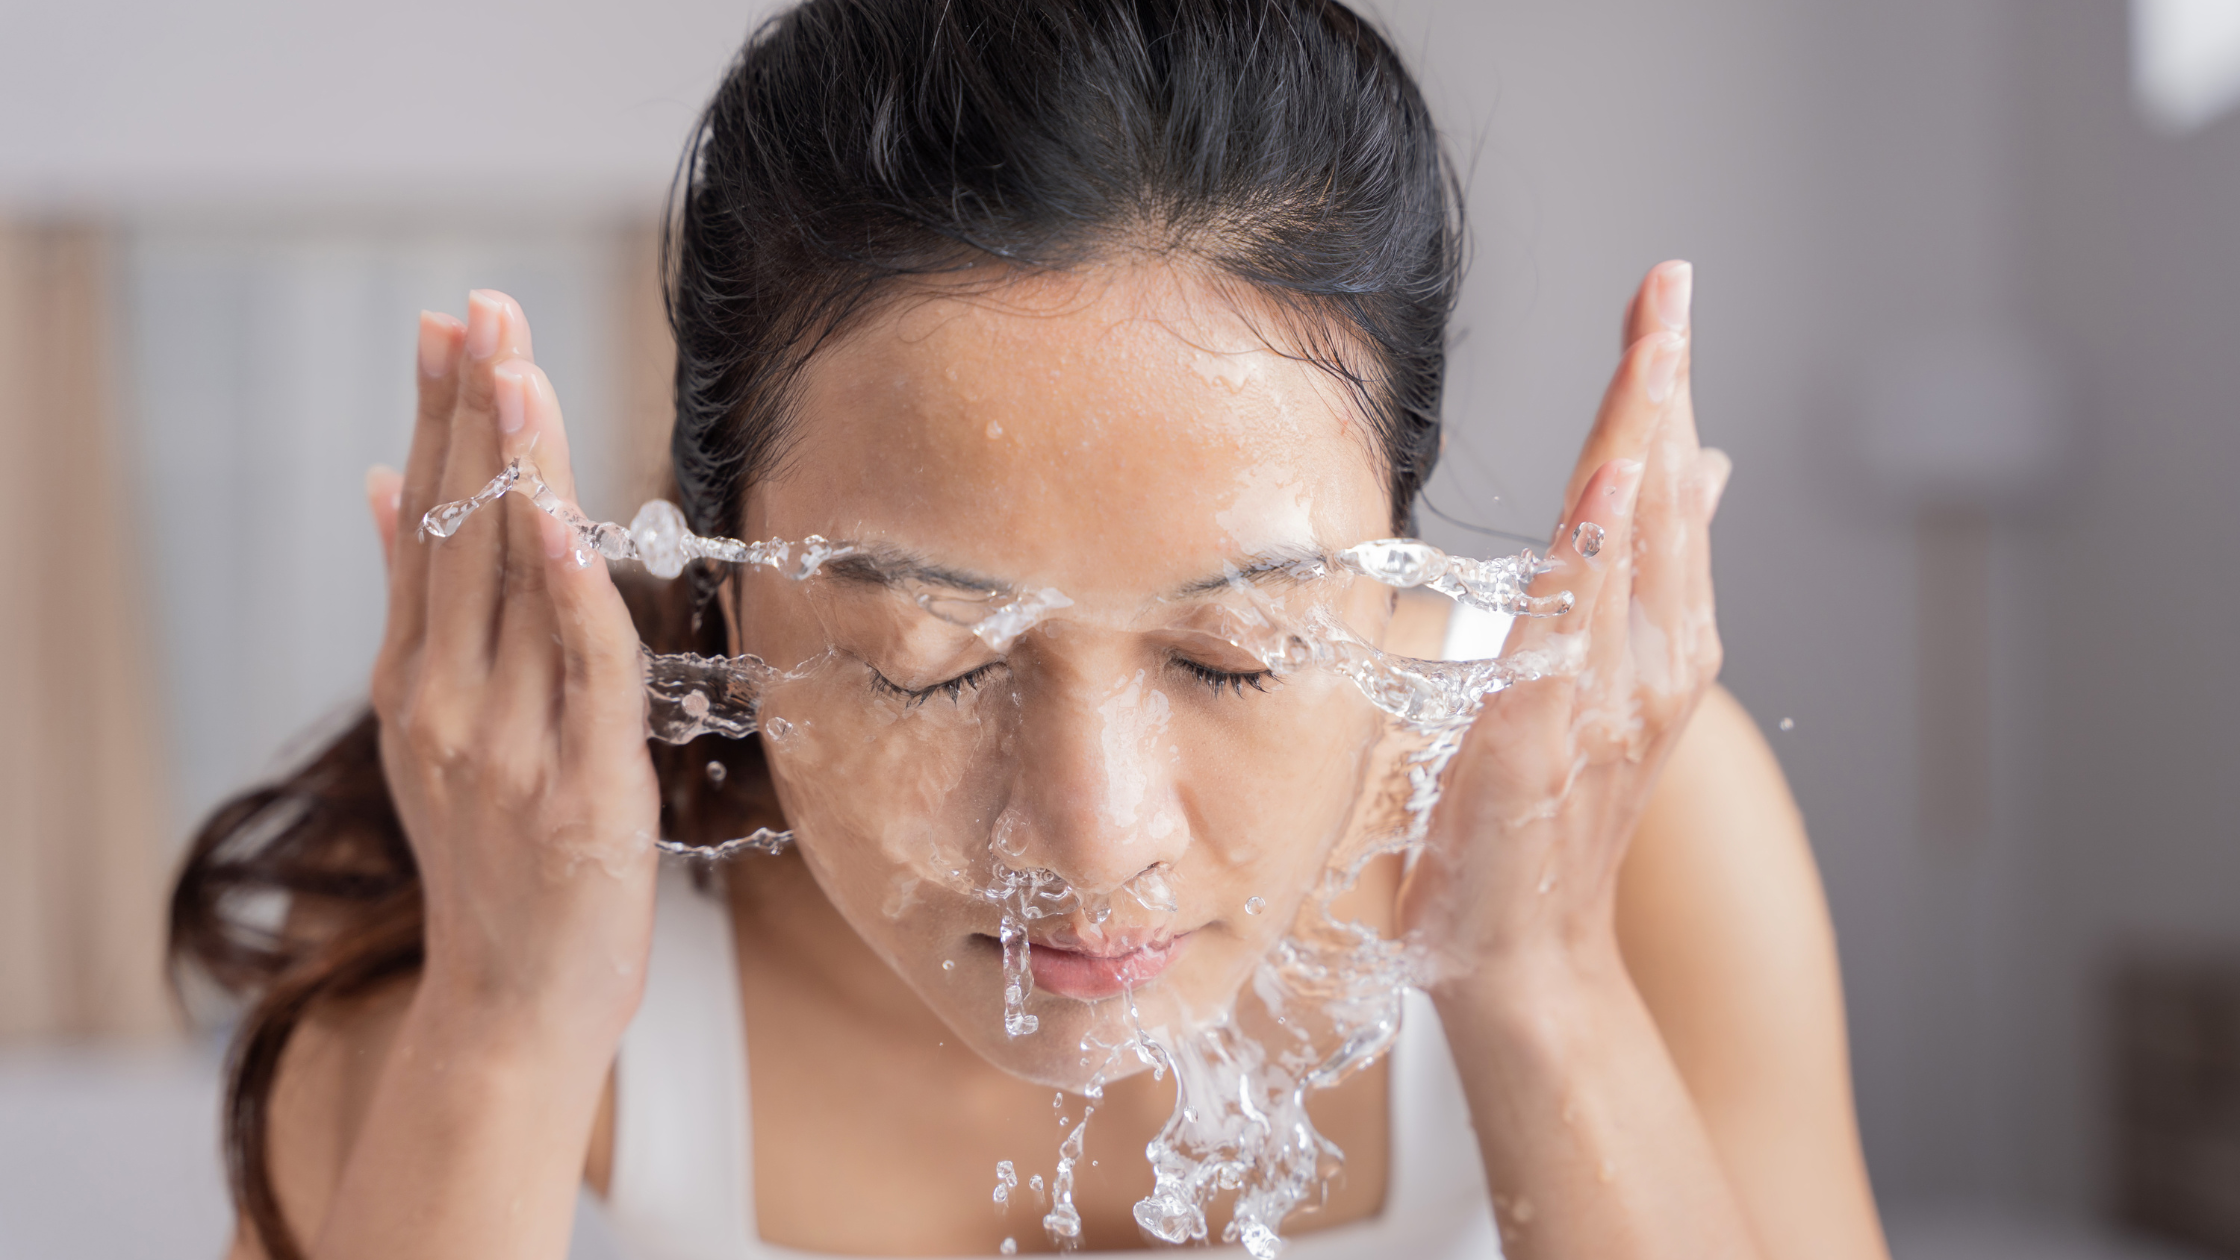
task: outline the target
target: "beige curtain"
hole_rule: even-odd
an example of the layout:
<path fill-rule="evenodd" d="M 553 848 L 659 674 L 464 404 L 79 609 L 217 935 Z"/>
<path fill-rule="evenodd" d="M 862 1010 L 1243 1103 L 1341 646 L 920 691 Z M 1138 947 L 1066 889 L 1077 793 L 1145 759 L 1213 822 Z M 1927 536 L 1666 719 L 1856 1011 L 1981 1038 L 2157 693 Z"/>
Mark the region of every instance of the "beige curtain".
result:
<path fill-rule="evenodd" d="M 151 655 L 150 594 L 138 570 L 137 538 L 151 525 L 135 516 L 116 427 L 114 280 L 108 239 L 100 229 L 78 224 L 0 225 L 0 1040 L 159 1036 L 178 1026 L 161 972 L 162 910 L 174 849 L 166 835 L 159 696 Z"/>

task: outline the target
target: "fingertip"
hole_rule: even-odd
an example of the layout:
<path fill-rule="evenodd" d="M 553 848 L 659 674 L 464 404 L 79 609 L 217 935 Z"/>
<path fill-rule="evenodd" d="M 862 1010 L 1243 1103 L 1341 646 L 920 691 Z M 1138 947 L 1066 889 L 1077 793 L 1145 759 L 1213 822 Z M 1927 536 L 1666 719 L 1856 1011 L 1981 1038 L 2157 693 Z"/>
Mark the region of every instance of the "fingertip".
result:
<path fill-rule="evenodd" d="M 525 312 L 516 299 L 501 292 L 489 291 L 501 304 L 504 333 L 502 343 L 512 354 L 524 359 L 533 359 L 533 343 L 529 325 Z"/>
<path fill-rule="evenodd" d="M 365 475 L 364 486 L 369 506 L 379 515 L 384 511 L 393 514 L 400 504 L 404 476 L 397 470 L 385 464 L 377 463 L 369 467 Z"/>
<path fill-rule="evenodd" d="M 468 299 L 468 318 L 466 322 L 465 351 L 473 360 L 487 360 L 497 353 L 500 340 L 505 300 L 503 295 L 490 290 L 477 289 L 470 292 Z"/>
<path fill-rule="evenodd" d="M 1689 327 L 1691 316 L 1693 267 L 1687 260 L 1674 259 L 1660 264 L 1652 270 L 1650 289 L 1659 322 L 1668 330 L 1681 331 Z"/>
<path fill-rule="evenodd" d="M 1701 515 L 1707 522 L 1715 516 L 1732 473 L 1733 465 L 1731 458 L 1721 448 L 1707 447 L 1698 452 L 1695 474 Z"/>
<path fill-rule="evenodd" d="M 447 323 L 449 318 L 423 309 L 419 316 L 417 349 L 419 371 L 424 378 L 431 381 L 443 380 L 452 371 L 456 342 Z"/>
<path fill-rule="evenodd" d="M 365 491 L 368 509 L 383 547 L 385 560 L 392 554 L 398 514 L 400 510 L 403 476 L 398 471 L 384 464 L 376 464 L 368 468 L 365 477 Z"/>

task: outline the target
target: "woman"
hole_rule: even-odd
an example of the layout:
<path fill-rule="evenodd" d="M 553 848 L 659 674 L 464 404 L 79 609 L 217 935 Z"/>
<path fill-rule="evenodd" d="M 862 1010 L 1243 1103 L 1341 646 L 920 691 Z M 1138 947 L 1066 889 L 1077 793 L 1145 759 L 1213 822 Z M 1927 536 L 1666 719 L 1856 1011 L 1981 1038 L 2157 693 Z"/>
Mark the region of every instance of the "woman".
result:
<path fill-rule="evenodd" d="M 1331 0 L 810 0 L 755 35 L 711 102 L 687 164 L 670 242 L 678 499 L 700 535 L 847 542 L 814 580 L 701 564 L 690 582 L 626 589 L 555 517 L 508 496 L 434 544 L 408 526 L 525 455 L 569 498 L 566 434 L 518 306 L 490 292 L 420 326 L 420 414 L 407 470 L 368 481 L 390 565 L 390 613 L 368 717 L 287 783 L 241 798 L 207 826 L 174 899 L 174 950 L 256 1000 L 238 1043 L 227 1144 L 244 1214 L 237 1255 L 560 1256 L 581 1184 L 606 1197 L 625 1243 L 644 1256 L 965 1255 L 1070 1243 L 1117 1251 L 1248 1222 L 1256 1165 L 1210 1182 L 1210 1228 L 1141 1154 L 1183 1118 L 1167 1075 L 1201 1062 L 1158 1029 L 1212 1027 L 1312 900 L 1378 782 L 1376 716 L 1309 671 L 1279 674 L 1234 626 L 1308 602 L 1334 642 L 1401 657 L 1490 656 L 1434 602 L 1343 581 L 1326 599 L 1327 556 L 1405 530 L 1438 450 L 1444 331 L 1459 273 L 1455 194 L 1418 92 L 1384 39 Z M 1798 816 L 1750 719 L 1717 687 L 1706 534 L 1726 464 L 1697 445 L 1688 392 L 1688 267 L 1652 270 L 1626 316 L 1626 349 L 1571 483 L 1550 569 L 1508 645 L 1546 674 L 1491 698 L 1454 753 L 1415 862 L 1370 861 L 1335 909 L 1427 960 L 1394 1053 L 1315 1091 L 1301 1142 L 1321 1195 L 1278 1221 L 1294 1255 L 1881 1256 L 1855 1138 L 1831 936 Z M 639 643 L 770 661 L 759 738 L 647 749 Z M 797 849 L 728 866 L 704 893 L 660 873 L 655 836 L 705 844 L 760 826 L 793 828 Z M 966 632 L 999 604 L 1044 624 Z M 285 892 L 285 925 L 260 933 L 253 914 Z"/>

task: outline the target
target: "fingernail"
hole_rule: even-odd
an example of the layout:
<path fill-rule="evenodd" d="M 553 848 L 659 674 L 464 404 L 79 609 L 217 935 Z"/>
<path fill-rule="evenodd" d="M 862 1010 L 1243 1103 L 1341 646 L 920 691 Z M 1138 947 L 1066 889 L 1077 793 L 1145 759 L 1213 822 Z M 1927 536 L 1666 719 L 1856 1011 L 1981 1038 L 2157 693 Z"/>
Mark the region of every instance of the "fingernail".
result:
<path fill-rule="evenodd" d="M 365 473 L 364 484 L 365 492 L 369 500 L 373 495 L 376 487 L 385 476 L 393 476 L 395 471 L 384 464 L 377 463 L 369 467 Z"/>
<path fill-rule="evenodd" d="M 1650 360 L 1644 372 L 1643 388 L 1648 401 L 1661 404 L 1666 401 L 1672 392 L 1686 342 L 1684 337 L 1675 332 L 1667 332 L 1656 339 L 1651 349 Z"/>
<path fill-rule="evenodd" d="M 1667 265 L 1660 276 L 1655 295 L 1655 310 L 1660 321 L 1667 328 L 1675 331 L 1684 330 L 1689 324 L 1692 295 L 1692 263 L 1679 261 Z"/>
<path fill-rule="evenodd" d="M 441 320 L 431 312 L 423 311 L 420 317 L 418 346 L 419 368 L 423 376 L 438 380 L 446 374 L 449 364 L 449 335 Z"/>
<path fill-rule="evenodd" d="M 494 370 L 493 375 L 495 401 L 498 425 L 502 432 L 510 434 L 518 432 L 525 425 L 525 404 L 526 386 L 525 373 L 517 363 L 510 362 Z"/>
<path fill-rule="evenodd" d="M 486 359 L 496 353 L 502 305 L 498 298 L 487 291 L 475 290 L 470 293 L 466 349 L 469 356 L 478 359 Z"/>

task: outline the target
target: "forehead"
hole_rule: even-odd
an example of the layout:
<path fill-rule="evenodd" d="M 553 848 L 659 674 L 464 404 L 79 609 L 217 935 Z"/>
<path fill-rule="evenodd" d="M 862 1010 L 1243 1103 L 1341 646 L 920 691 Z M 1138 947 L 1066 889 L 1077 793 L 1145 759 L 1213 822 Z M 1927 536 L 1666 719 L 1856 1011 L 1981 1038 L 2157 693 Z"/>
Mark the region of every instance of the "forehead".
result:
<path fill-rule="evenodd" d="M 810 533 L 899 546 L 942 562 L 1004 577 L 1080 587 L 1091 581 L 1161 584 L 1237 555 L 1302 546 L 1339 546 L 1387 532 L 1389 503 L 1352 396 L 1327 371 L 1270 346 L 1283 325 L 1274 312 L 1167 265 L 1143 265 L 1022 278 L 969 291 L 914 293 L 891 302 L 813 356 L 798 385 L 793 441 L 775 478 L 749 496 L 750 533 L 791 537 Z"/>

